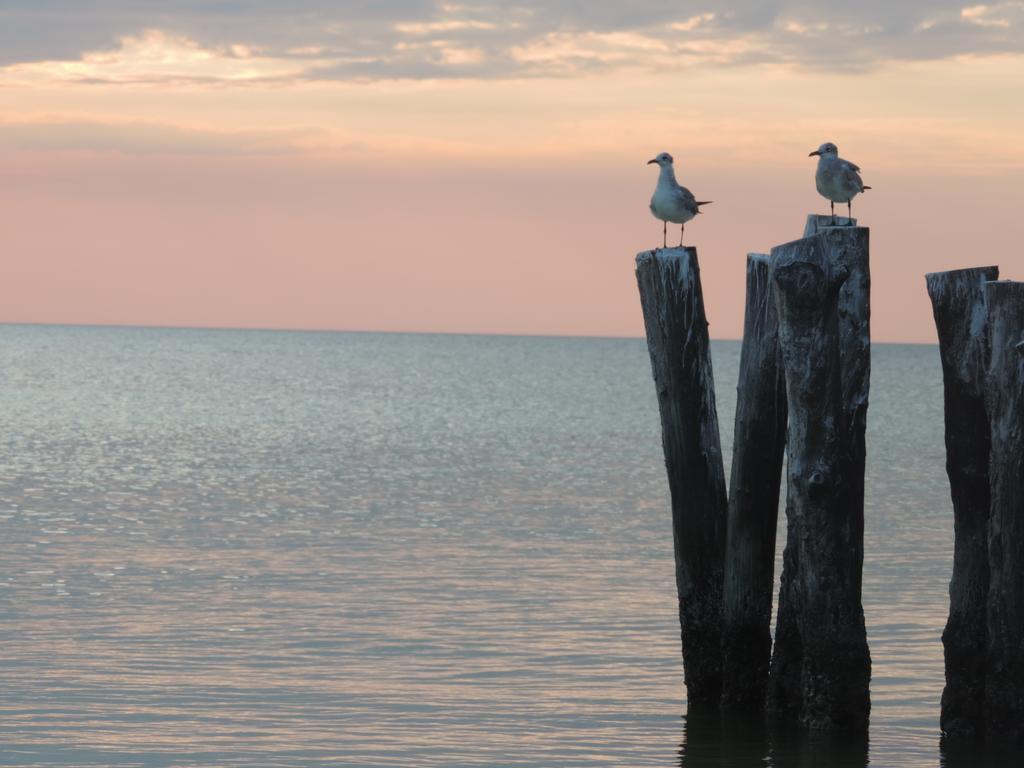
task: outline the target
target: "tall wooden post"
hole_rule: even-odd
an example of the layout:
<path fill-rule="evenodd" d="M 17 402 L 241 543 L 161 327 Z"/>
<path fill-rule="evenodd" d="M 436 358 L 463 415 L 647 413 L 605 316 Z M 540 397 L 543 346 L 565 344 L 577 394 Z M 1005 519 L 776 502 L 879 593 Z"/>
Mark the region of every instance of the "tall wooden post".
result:
<path fill-rule="evenodd" d="M 985 282 L 998 279 L 998 268 L 993 266 L 927 274 L 926 281 L 938 334 L 944 386 L 946 465 L 953 505 L 955 535 L 953 572 L 949 587 L 950 613 L 943 635 L 946 682 L 941 704 L 941 728 L 947 739 L 970 740 L 983 736 L 984 728 L 985 657 L 987 643 L 986 612 L 989 588 L 988 529 L 990 502 L 989 472 L 990 428 L 985 406 L 985 381 L 989 358 L 988 325 L 985 297 Z"/>
<path fill-rule="evenodd" d="M 990 578 L 988 601 L 988 649 L 986 661 L 986 707 L 985 720 L 989 740 L 1024 743 L 1024 356 L 1020 352 L 1024 333 L 1024 283 L 1006 281 L 986 283 L 986 299 L 991 347 L 991 360 L 988 373 L 986 403 L 991 430 L 990 477 L 991 500 L 988 543 Z"/>
<path fill-rule="evenodd" d="M 871 359 L 870 312 L 869 228 L 847 226 L 822 229 L 821 235 L 831 263 L 848 273 L 839 293 L 839 327 L 840 339 L 841 401 L 844 473 L 844 513 L 850 517 L 852 543 L 857 553 L 851 577 L 854 581 L 856 603 L 861 604 L 863 561 L 864 491 L 866 464 L 866 430 L 869 399 Z"/>
<path fill-rule="evenodd" d="M 758 710 L 764 706 L 771 654 L 770 622 L 774 587 L 774 563 L 782 464 L 785 445 L 787 416 L 785 383 L 778 340 L 778 318 L 769 277 L 768 255 L 749 254 L 747 264 L 747 286 L 744 334 L 740 365 L 728 509 L 723 606 L 723 677 L 722 706 L 728 709 Z"/>
<path fill-rule="evenodd" d="M 819 233 L 773 249 L 771 270 L 779 316 L 779 333 L 786 378 L 789 409 L 787 508 L 788 530 L 768 701 L 774 711 L 814 729 L 859 731 L 866 729 L 870 710 L 869 692 L 870 664 L 862 607 L 864 438 L 870 361 L 868 231 L 857 226 L 819 228 Z"/>
<path fill-rule="evenodd" d="M 696 248 L 673 248 L 639 253 L 636 270 L 661 418 L 663 445 L 671 498 L 677 586 L 685 676 L 690 706 L 717 706 L 721 695 L 721 623 L 726 494 L 706 318 Z"/>

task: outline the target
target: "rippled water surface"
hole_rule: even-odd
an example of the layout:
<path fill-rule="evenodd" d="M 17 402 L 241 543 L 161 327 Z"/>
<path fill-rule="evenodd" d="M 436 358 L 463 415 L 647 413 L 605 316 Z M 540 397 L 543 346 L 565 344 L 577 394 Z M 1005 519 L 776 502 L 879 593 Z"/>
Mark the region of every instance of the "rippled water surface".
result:
<path fill-rule="evenodd" d="M 870 742 L 850 745 L 769 738 L 742 724 L 686 722 L 675 603 L 670 523 L 654 388 L 643 341 L 0 326 L 0 525 L 0 764 L 34 766 L 592 766 L 849 765 L 922 766 L 939 763 L 938 711 L 943 675 L 940 635 L 945 620 L 953 535 L 942 444 L 941 376 L 935 347 L 878 345 L 874 351 L 867 482 L 865 608 L 874 666 Z M 739 345 L 723 341 L 714 347 L 724 448 L 729 456 Z"/>

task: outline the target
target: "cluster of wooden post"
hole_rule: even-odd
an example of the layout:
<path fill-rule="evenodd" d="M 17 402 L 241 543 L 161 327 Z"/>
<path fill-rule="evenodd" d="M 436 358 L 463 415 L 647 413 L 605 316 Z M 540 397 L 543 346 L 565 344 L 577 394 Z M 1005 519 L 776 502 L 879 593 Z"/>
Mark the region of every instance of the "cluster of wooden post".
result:
<path fill-rule="evenodd" d="M 684 666 L 690 708 L 765 709 L 814 729 L 863 731 L 868 723 L 870 665 L 862 609 L 864 436 L 869 382 L 869 301 L 868 230 L 850 221 L 810 216 L 803 239 L 774 248 L 770 256 L 748 256 L 746 317 L 738 393 L 730 493 L 726 494 L 706 319 L 695 248 L 657 249 L 637 256 L 637 275 L 660 411 L 671 499 Z M 784 447 L 788 453 L 787 536 L 774 647 L 770 632 L 778 506 Z"/>
<path fill-rule="evenodd" d="M 926 275 L 939 337 L 944 382 L 947 465 L 954 511 L 955 534 L 954 567 L 950 587 L 950 614 L 943 636 L 946 666 L 946 685 L 942 699 L 941 727 L 947 739 L 957 741 L 1024 742 L 1024 283 L 998 280 L 998 267 L 982 267 Z"/>

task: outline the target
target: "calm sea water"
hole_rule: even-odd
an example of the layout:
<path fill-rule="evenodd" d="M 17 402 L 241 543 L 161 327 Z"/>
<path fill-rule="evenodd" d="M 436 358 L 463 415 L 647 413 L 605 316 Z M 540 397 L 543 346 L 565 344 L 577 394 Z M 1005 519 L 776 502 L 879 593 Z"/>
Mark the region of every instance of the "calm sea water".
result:
<path fill-rule="evenodd" d="M 765 736 L 739 722 L 687 722 L 675 609 L 671 534 L 657 410 L 646 349 L 641 340 L 613 340 L 0 326 L 0 764 L 30 766 L 591 766 L 846 765 L 931 766 L 939 764 L 938 717 L 943 674 L 940 634 L 946 617 L 953 534 L 942 443 L 941 377 L 937 349 L 925 346 L 875 346 L 869 429 L 864 599 L 874 669 L 869 743 L 849 745 Z M 729 456 L 739 344 L 714 344 L 724 449 Z"/>

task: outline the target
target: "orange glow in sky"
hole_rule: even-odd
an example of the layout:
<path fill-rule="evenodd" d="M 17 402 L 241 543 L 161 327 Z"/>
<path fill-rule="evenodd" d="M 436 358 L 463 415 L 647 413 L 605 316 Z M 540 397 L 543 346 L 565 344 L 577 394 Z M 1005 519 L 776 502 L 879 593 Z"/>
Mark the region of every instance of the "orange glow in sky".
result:
<path fill-rule="evenodd" d="M 872 230 L 873 330 L 878 341 L 934 341 L 924 273 L 995 262 L 1005 277 L 1024 279 L 1020 211 L 1024 209 L 1023 54 L 1007 52 L 1024 22 L 1024 2 L 920 12 L 913 40 L 964 30 L 986 35 L 984 47 L 905 55 L 883 46 L 884 18 L 827 22 L 781 12 L 768 26 L 732 29 L 721 12 L 698 8 L 655 25 L 537 26 L 538 12 L 472 13 L 444 4 L 367 27 L 360 40 L 388 34 L 374 51 L 354 45 L 340 21 L 333 38 L 271 40 L 263 28 L 214 41 L 149 19 L 72 52 L 8 55 L 0 64 L 0 229 L 7 273 L 0 287 L 0 321 L 635 336 L 643 330 L 632 268 L 635 252 L 661 244 L 661 225 L 646 210 L 657 172 L 644 163 L 663 149 L 675 155 L 680 181 L 714 204 L 687 227 L 687 243 L 699 247 L 712 335 L 732 339 L 741 334 L 745 255 L 800 236 L 806 214 L 829 208 L 814 190 L 812 149 L 829 139 L 860 166 L 872 190 L 854 201 L 854 214 Z M 820 67 L 813 61 L 826 31 L 856 42 Z"/>

